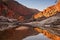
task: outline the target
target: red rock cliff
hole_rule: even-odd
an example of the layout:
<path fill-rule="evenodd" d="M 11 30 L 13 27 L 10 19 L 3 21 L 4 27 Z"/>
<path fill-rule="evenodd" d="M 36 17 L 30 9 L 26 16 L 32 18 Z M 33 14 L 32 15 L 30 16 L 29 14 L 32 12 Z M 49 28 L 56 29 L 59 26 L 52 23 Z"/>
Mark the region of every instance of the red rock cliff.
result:
<path fill-rule="evenodd" d="M 10 18 L 16 18 L 21 20 L 22 19 L 23 20 L 24 18 L 28 19 L 32 17 L 33 14 L 38 13 L 39 11 L 35 9 L 30 9 L 30 8 L 28 8 L 25 6 L 15 1 L 15 0 L 3 0 L 2 3 L 0 3 L 0 4 L 3 4 L 0 6 L 0 11 L 1 11 L 0 15 L 6 16 Z M 23 19 L 22 18 L 23 18 Z"/>

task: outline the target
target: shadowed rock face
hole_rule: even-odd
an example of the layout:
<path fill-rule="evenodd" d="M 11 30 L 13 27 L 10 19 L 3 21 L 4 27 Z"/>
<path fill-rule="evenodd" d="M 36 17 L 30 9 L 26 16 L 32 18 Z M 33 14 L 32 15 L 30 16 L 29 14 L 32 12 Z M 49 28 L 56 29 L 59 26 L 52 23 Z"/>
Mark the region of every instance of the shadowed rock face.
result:
<path fill-rule="evenodd" d="M 20 16 L 24 16 L 24 17 L 29 18 L 34 14 L 38 12 L 39 12 L 39 11 L 35 9 L 31 9 L 26 7 L 25 6 L 20 4 L 17 2 L 13 0 L 9 0 L 7 1 L 3 1 L 2 5 L 6 11 L 7 10 L 8 10 L 8 14 L 10 15 L 7 16 L 13 16 L 13 18 L 16 18 Z M 30 17 L 28 17 L 28 16 L 29 16 Z"/>
<path fill-rule="evenodd" d="M 22 22 L 25 20 L 32 18 L 33 15 L 39 12 L 37 9 L 34 9 L 28 8 L 25 6 L 21 4 L 20 4 L 14 0 L 2 0 L 0 3 L 0 15 L 5 16 L 11 18 L 17 19 Z"/>

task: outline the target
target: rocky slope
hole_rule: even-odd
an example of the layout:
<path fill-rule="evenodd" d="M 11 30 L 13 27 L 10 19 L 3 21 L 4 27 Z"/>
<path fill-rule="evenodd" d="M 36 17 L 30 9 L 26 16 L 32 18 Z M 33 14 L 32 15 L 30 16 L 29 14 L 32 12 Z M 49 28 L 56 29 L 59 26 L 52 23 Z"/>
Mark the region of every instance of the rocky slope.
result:
<path fill-rule="evenodd" d="M 25 19 L 28 19 L 32 17 L 32 15 L 39 12 L 37 9 L 32 9 L 25 6 L 19 3 L 14 0 L 2 0 L 2 6 L 1 3 L 0 4 L 1 5 L 0 8 L 1 13 L 0 14 L 1 15 L 11 18 L 15 18 L 21 21 Z"/>

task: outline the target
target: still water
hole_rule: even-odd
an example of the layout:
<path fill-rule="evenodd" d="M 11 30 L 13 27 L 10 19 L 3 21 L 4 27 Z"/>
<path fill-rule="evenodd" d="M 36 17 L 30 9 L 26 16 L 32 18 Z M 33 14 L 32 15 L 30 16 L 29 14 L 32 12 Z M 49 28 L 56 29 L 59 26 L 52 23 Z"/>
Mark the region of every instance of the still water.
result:
<path fill-rule="evenodd" d="M 22 40 L 50 40 L 50 39 L 46 37 L 46 36 L 42 34 L 37 34 L 39 35 L 31 36 L 30 36 Z"/>

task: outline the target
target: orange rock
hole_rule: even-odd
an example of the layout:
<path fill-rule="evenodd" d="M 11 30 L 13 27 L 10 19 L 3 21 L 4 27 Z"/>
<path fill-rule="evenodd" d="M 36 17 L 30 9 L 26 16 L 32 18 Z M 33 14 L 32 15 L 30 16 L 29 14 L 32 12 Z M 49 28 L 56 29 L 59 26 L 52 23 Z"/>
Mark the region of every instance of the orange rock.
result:
<path fill-rule="evenodd" d="M 55 7 L 56 7 L 56 8 L 60 13 L 60 2 L 58 2 Z"/>
<path fill-rule="evenodd" d="M 19 16 L 18 18 L 18 22 L 19 21 L 23 22 L 25 18 L 23 16 Z"/>

